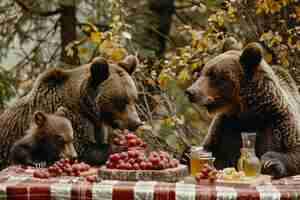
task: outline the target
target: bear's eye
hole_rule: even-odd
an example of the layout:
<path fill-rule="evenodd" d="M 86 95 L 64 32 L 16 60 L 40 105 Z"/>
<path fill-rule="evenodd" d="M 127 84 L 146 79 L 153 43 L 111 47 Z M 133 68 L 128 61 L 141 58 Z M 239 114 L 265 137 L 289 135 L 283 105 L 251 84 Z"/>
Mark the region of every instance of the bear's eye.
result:
<path fill-rule="evenodd" d="M 213 80 L 217 79 L 217 77 L 216 73 L 212 70 L 210 70 L 207 74 L 207 75 L 209 78 L 209 79 Z"/>
<path fill-rule="evenodd" d="M 54 137 L 57 144 L 60 145 L 64 145 L 65 143 L 65 141 L 63 137 L 59 135 L 55 135 Z"/>
<path fill-rule="evenodd" d="M 129 104 L 129 102 L 127 98 L 116 98 L 114 101 L 114 105 L 119 112 L 120 110 L 120 112 L 125 110 L 127 105 Z"/>

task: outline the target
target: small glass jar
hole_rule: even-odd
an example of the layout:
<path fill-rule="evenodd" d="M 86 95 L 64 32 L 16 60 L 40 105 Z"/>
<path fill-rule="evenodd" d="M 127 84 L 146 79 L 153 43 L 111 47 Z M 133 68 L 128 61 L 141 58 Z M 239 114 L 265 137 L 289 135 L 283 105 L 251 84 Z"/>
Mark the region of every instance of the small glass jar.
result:
<path fill-rule="evenodd" d="M 261 170 L 261 166 L 260 162 L 258 158 L 255 154 L 255 149 L 243 148 L 241 150 L 241 156 L 238 162 L 238 170 L 244 172 L 246 177 L 255 177 L 259 175 Z"/>
<path fill-rule="evenodd" d="M 238 165 L 237 167 L 239 171 L 243 171 L 244 172 L 246 177 L 255 177 L 259 175 L 261 171 L 261 165 L 260 161 L 256 155 L 255 152 L 255 148 L 256 134 L 254 133 L 242 133 L 242 140 L 243 148 L 241 148 L 241 156 L 238 161 Z"/>
<path fill-rule="evenodd" d="M 210 152 L 204 151 L 202 146 L 193 146 L 191 149 L 190 169 L 190 171 L 191 176 L 196 176 L 196 173 L 200 172 L 204 164 L 206 164 L 206 163 L 212 166 L 215 159 L 216 158 L 212 157 L 212 153 Z"/>

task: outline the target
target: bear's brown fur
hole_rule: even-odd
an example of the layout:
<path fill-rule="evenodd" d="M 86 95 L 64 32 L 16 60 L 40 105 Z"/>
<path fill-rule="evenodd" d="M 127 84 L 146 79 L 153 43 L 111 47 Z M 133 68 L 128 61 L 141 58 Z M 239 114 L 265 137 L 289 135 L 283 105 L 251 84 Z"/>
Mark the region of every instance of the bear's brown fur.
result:
<path fill-rule="evenodd" d="M 269 65 L 262 59 L 263 51 L 261 47 L 256 43 L 251 43 L 242 51 L 228 51 L 210 60 L 204 67 L 199 78 L 193 85 L 188 88 L 186 92 L 192 102 L 197 102 L 206 107 L 210 115 L 214 116 L 207 135 L 203 144 L 205 148 L 211 151 L 216 158 L 216 167 L 219 168 L 229 167 L 235 165 L 240 154 L 241 140 L 241 132 L 257 132 L 256 149 L 256 154 L 262 159 L 262 172 L 271 174 L 276 178 L 300 173 L 300 131 L 299 108 L 299 94 L 293 87 L 289 87 L 280 80 Z"/>
<path fill-rule="evenodd" d="M 26 132 L 25 136 L 15 142 L 11 149 L 9 161 L 13 164 L 34 165 L 37 163 L 46 162 L 44 163 L 48 164 L 52 163 L 60 158 L 70 158 L 72 159 L 77 157 L 76 151 L 73 145 L 73 131 L 72 126 L 70 121 L 64 117 L 64 113 L 62 113 L 58 110 L 55 114 L 47 114 L 43 112 L 39 111 L 35 112 L 29 128 Z"/>
<path fill-rule="evenodd" d="M 66 117 L 71 121 L 74 131 L 74 145 L 80 159 L 95 164 L 101 163 L 105 160 L 107 155 L 108 145 L 104 143 L 106 126 L 124 129 L 124 128 L 135 129 L 141 124 L 141 122 L 136 111 L 135 104 L 137 97 L 137 90 L 133 80 L 130 75 L 136 67 L 138 62 L 134 56 L 128 56 L 123 62 L 117 63 L 109 62 L 102 58 L 96 58 L 90 63 L 71 70 L 65 70 L 57 68 L 50 69 L 40 75 L 35 82 L 31 91 L 25 96 L 21 98 L 14 104 L 3 112 L 0 117 L 0 160 L 6 160 L 8 156 L 9 148 L 15 141 L 21 138 L 29 127 L 29 120 L 37 109 L 48 113 L 52 113 L 63 105 Z"/>

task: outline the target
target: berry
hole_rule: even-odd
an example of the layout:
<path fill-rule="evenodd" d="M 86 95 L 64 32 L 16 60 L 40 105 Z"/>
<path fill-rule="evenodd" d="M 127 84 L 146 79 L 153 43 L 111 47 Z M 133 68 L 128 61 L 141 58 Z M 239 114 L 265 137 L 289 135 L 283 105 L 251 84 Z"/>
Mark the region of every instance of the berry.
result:
<path fill-rule="evenodd" d="M 139 138 L 136 139 L 136 144 L 137 146 L 141 146 L 142 142 L 143 141 Z"/>
<path fill-rule="evenodd" d="M 122 152 L 120 155 L 120 159 L 124 159 L 128 156 L 127 152 Z"/>
<path fill-rule="evenodd" d="M 127 133 L 129 134 L 125 135 L 125 138 L 128 140 L 135 139 L 138 137 L 136 135 L 132 133 Z"/>
<path fill-rule="evenodd" d="M 147 149 L 147 144 L 140 138 L 133 133 L 128 130 L 124 130 L 122 134 L 113 139 L 113 143 L 120 146 L 123 152 L 117 153 L 111 155 L 106 163 L 106 167 L 110 169 L 116 169 L 139 170 L 151 170 L 155 169 L 160 170 L 168 168 L 175 168 L 179 166 L 179 161 L 175 159 L 172 159 L 168 152 L 164 151 L 154 151 L 150 152 L 148 156 L 144 154 L 146 147 Z"/>
<path fill-rule="evenodd" d="M 159 157 L 158 157 L 152 156 L 154 157 L 150 157 L 149 160 L 153 165 L 158 165 L 160 160 Z"/>
<path fill-rule="evenodd" d="M 139 170 L 140 169 L 140 165 L 138 163 L 134 163 L 133 166 L 134 171 L 135 170 Z"/>
<path fill-rule="evenodd" d="M 132 139 L 128 140 L 128 145 L 129 147 L 133 147 L 137 145 L 136 140 L 137 139 Z"/>
<path fill-rule="evenodd" d="M 114 137 L 113 142 L 115 145 L 119 145 L 120 143 L 120 139 L 119 138 L 115 138 Z"/>
<path fill-rule="evenodd" d="M 130 151 L 128 151 L 128 156 L 132 158 L 136 157 L 137 153 L 136 155 L 136 151 L 132 150 Z"/>
<path fill-rule="evenodd" d="M 111 155 L 110 155 L 109 159 L 114 162 L 118 162 L 119 161 L 121 157 L 120 154 L 116 153 Z"/>
<path fill-rule="evenodd" d="M 147 169 L 147 163 L 144 161 L 143 160 L 140 164 L 140 168 L 143 170 Z"/>
<path fill-rule="evenodd" d="M 97 181 L 97 176 L 91 175 L 89 176 L 88 176 L 85 178 L 87 181 L 92 183 Z"/>

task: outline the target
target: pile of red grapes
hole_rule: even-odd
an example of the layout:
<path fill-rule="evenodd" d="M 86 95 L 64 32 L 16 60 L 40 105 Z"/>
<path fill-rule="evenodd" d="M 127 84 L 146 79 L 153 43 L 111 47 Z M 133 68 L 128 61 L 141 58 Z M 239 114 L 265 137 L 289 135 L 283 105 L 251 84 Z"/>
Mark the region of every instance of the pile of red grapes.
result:
<path fill-rule="evenodd" d="M 128 130 L 124 130 L 123 134 L 119 135 L 118 137 L 114 138 L 113 143 L 118 146 L 122 148 L 127 150 L 128 149 L 138 148 L 145 149 L 147 148 L 147 144 L 144 142 L 138 137 L 133 133 L 129 132 Z"/>
<path fill-rule="evenodd" d="M 210 183 L 214 183 L 217 179 L 218 171 L 212 166 L 208 164 L 204 164 L 204 165 L 201 169 L 201 171 L 197 173 L 195 177 L 197 182 L 197 183 L 201 183 L 204 180 L 209 180 Z"/>
<path fill-rule="evenodd" d="M 72 176 L 80 176 L 81 173 L 89 170 L 91 166 L 83 162 L 80 162 L 80 163 L 76 160 L 72 161 L 66 158 L 55 162 L 54 164 L 45 169 L 38 170 L 34 171 L 33 176 L 37 178 L 44 178 L 46 179 L 51 177 L 63 175 Z M 96 176 L 87 176 L 86 179 L 87 181 L 92 182 L 96 181 Z"/>
<path fill-rule="evenodd" d="M 134 170 L 160 170 L 170 168 L 174 168 L 178 167 L 179 163 L 179 161 L 175 159 L 172 159 L 168 153 L 163 151 L 154 151 L 150 152 L 148 158 L 146 155 L 144 151 L 138 150 L 130 150 L 126 152 L 116 153 L 111 155 L 106 163 L 106 167 L 110 169 Z"/>
<path fill-rule="evenodd" d="M 119 135 L 118 137 L 114 138 L 113 143 L 122 150 L 117 153 L 111 154 L 107 162 L 106 163 L 106 167 L 110 169 L 136 170 L 158 170 L 170 168 L 175 168 L 179 165 L 179 161 L 175 159 L 172 159 L 168 153 L 163 151 L 153 151 L 148 154 L 148 157 L 145 151 L 147 148 L 147 144 L 140 138 L 133 133 L 127 130 L 124 130 L 123 134 Z"/>

